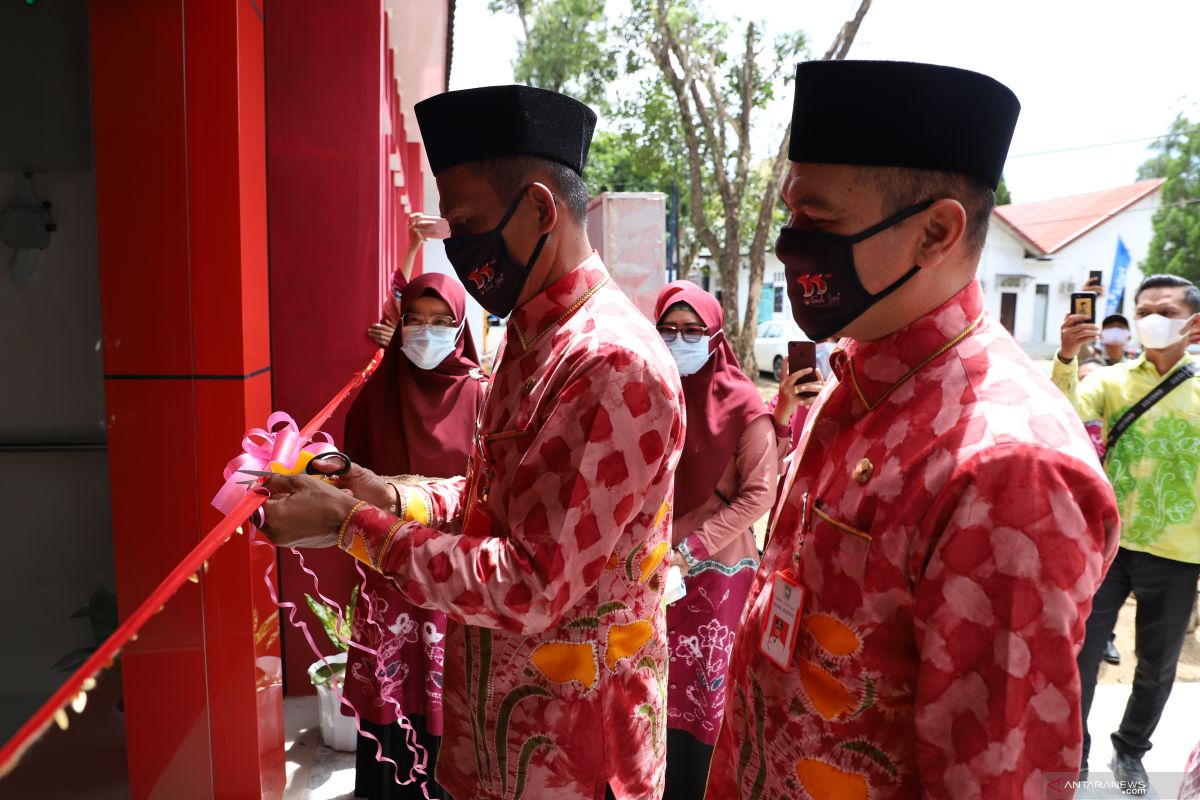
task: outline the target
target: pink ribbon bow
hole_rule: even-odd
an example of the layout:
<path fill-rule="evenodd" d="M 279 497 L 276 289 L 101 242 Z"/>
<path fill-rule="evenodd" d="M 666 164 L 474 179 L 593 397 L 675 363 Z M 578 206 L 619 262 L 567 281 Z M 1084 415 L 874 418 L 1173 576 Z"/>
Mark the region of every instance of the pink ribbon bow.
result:
<path fill-rule="evenodd" d="M 245 495 L 252 484 L 245 483 L 250 477 L 239 470 L 271 471 L 280 474 L 301 474 L 313 458 L 336 450 L 331 437 L 323 432 L 317 432 L 310 438 L 303 436 L 295 420 L 287 412 L 276 411 L 267 419 L 267 429 L 254 428 L 247 432 L 241 443 L 243 452 L 229 462 L 223 472 L 225 483 L 210 503 L 223 514 L 228 514 Z"/>

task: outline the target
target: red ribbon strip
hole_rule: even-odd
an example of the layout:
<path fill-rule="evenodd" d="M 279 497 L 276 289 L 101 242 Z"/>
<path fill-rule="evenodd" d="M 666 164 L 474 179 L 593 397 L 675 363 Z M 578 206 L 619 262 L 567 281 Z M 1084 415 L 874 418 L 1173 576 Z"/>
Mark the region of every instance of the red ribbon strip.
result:
<path fill-rule="evenodd" d="M 247 494 L 200 541 L 97 649 L 17 731 L 0 749 L 0 779 L 15 768 L 22 754 L 45 732 L 57 714 L 82 692 L 85 683 L 111 664 L 118 654 L 191 576 L 198 573 L 219 547 L 225 543 L 266 500 L 262 495 Z M 367 380 L 379 364 L 384 351 L 379 350 L 365 369 L 356 374 L 346 385 L 299 433 L 303 438 L 310 439 L 350 394 Z"/>

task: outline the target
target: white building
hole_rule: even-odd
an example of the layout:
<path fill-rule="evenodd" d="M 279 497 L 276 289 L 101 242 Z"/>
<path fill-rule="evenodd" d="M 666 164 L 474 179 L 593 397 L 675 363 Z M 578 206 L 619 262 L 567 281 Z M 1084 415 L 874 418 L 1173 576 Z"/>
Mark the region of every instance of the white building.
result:
<path fill-rule="evenodd" d="M 997 207 L 993 215 L 979 270 L 987 310 L 1007 328 L 1031 356 L 1051 356 L 1058 346 L 1060 324 L 1068 309 L 1070 295 L 1086 283 L 1089 271 L 1101 271 L 1106 294 L 1099 302 L 1098 317 L 1103 318 L 1109 295 L 1124 291 L 1123 301 L 1117 310 L 1124 313 L 1132 309 L 1133 294 L 1143 277 L 1138 265 L 1145 259 L 1152 236 L 1152 216 L 1160 206 L 1162 179 L 1152 179 L 1117 188 L 1051 200 Z M 1121 287 L 1111 286 L 1119 239 L 1128 251 L 1130 263 Z"/>

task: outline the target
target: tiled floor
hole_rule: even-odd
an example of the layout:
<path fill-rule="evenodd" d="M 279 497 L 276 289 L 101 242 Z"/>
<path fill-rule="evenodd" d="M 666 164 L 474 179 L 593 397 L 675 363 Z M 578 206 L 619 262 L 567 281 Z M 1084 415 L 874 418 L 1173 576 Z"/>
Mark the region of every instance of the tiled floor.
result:
<path fill-rule="evenodd" d="M 321 743 L 317 712 L 317 700 L 315 696 L 286 697 L 284 701 L 286 767 L 287 777 L 285 800 L 349 800 L 353 797 L 355 753 L 334 751 Z"/>
<path fill-rule="evenodd" d="M 287 767 L 288 781 L 284 800 L 340 800 L 353 798 L 354 754 L 336 752 L 321 745 L 317 723 L 315 697 L 298 697 L 285 699 Z M 1177 683 L 1154 738 L 1155 746 L 1143 760 L 1155 790 L 1164 798 L 1176 797 L 1183 767 L 1190 752 L 1200 737 L 1200 727 L 1195 720 L 1200 704 L 1200 683 Z M 1090 719 L 1093 743 L 1090 760 L 1092 781 L 1099 782 L 1109 779 L 1107 764 L 1112 754 L 1111 744 L 1108 734 L 1117 728 L 1129 694 L 1129 685 L 1110 684 L 1098 686 Z M 1112 790 L 1079 790 L 1079 798 L 1115 798 L 1123 796 Z"/>

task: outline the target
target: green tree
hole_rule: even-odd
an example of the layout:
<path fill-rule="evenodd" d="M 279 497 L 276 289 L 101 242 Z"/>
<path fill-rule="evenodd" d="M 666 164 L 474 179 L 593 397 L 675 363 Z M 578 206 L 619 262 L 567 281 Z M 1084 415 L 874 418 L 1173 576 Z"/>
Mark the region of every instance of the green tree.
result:
<path fill-rule="evenodd" d="M 1138 179 L 1166 178 L 1162 189 L 1161 206 L 1155 213 L 1152 224 L 1154 233 L 1147 257 L 1140 266 L 1144 274 L 1166 273 L 1178 275 L 1194 282 L 1200 281 L 1200 124 L 1192 123 L 1180 113 L 1173 122 L 1167 135 L 1155 141 L 1151 149 L 1157 152 L 1138 169 Z"/>
<path fill-rule="evenodd" d="M 609 86 L 618 74 L 618 50 L 609 46 L 609 32 L 604 0 L 490 0 L 489 9 L 492 13 L 503 12 L 515 13 L 521 22 L 524 38 L 518 44 L 518 54 L 514 66 L 514 80 L 528 85 L 568 94 L 592 105 L 607 108 Z"/>
<path fill-rule="evenodd" d="M 633 0 L 631 17 L 623 26 L 628 42 L 627 69 L 637 70 L 649 64 L 674 101 L 686 164 L 691 231 L 716 264 L 726 322 L 725 330 L 746 373 L 757 375 L 754 345 L 767 248 L 781 218 L 779 193 L 788 164 L 789 124 L 766 160 L 754 160 L 752 137 L 754 122 L 788 82 L 794 61 L 805 51 L 806 39 L 798 30 L 765 42 L 762 25 L 752 21 L 729 24 L 712 18 L 696 0 Z M 843 26 L 824 59 L 845 58 L 872 0 L 862 0 L 856 15 Z M 738 319 L 739 277 L 744 262 L 749 273 L 745 315 Z"/>
<path fill-rule="evenodd" d="M 681 221 L 679 275 L 686 278 L 702 249 L 717 267 L 727 334 L 747 374 L 757 374 L 753 350 L 767 248 L 784 217 L 778 194 L 786 171 L 790 124 L 767 153 L 755 153 L 751 137 L 764 109 L 776 99 L 785 100 L 794 62 L 806 52 L 806 38 L 798 30 L 767 41 L 761 23 L 717 20 L 696 0 L 632 0 L 630 15 L 619 24 L 620 36 L 606 22 L 602 0 L 491 0 L 490 9 L 517 13 L 526 36 L 513 69 L 518 81 L 566 92 L 610 110 L 617 127 L 599 132 L 590 157 L 587 177 L 591 190 L 679 191 Z M 823 58 L 845 58 L 873 0 L 862 0 L 854 17 L 845 23 Z M 738 318 L 739 276 L 744 263 L 750 270 L 745 316 Z M 630 96 L 619 97 L 612 85 L 621 64 L 627 84 L 638 87 Z"/>
<path fill-rule="evenodd" d="M 1013 201 L 1003 176 L 1002 175 L 1000 181 L 995 193 L 995 201 L 997 206 L 1011 204 Z"/>

